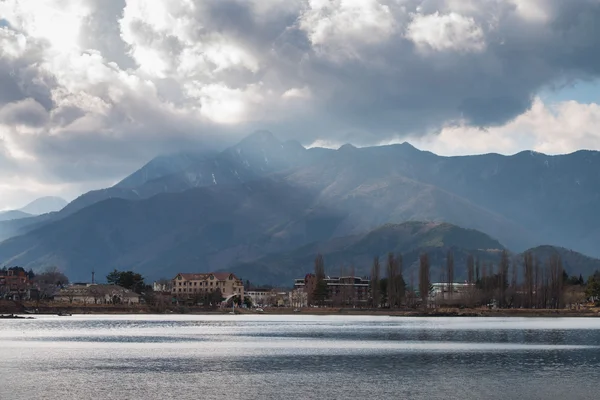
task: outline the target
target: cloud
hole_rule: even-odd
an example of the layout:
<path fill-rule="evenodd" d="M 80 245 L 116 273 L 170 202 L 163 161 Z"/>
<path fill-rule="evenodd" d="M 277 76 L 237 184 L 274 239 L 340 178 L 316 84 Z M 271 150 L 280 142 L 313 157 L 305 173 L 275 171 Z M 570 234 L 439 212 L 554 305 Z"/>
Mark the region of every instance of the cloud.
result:
<path fill-rule="evenodd" d="M 75 190 L 117 180 L 157 153 L 183 148 L 224 145 L 255 129 L 267 129 L 302 142 L 371 144 L 409 137 L 459 152 L 494 147 L 498 152 L 530 144 L 549 151 L 594 145 L 587 130 L 594 114 L 593 105 L 567 103 L 556 105 L 540 103 L 535 96 L 543 89 L 594 79 L 600 74 L 600 4 L 597 0 L 219 0 L 39 0 L 0 0 L 0 135 L 3 144 L 0 197 L 6 198 L 6 182 L 44 182 L 74 195 Z M 557 133 L 544 143 L 536 131 L 542 127 L 564 127 L 565 135 L 560 141 Z M 484 128 L 493 133 L 496 142 L 478 144 Z M 473 137 L 463 149 L 453 138 Z M 524 123 L 535 115 L 539 120 Z"/>
<path fill-rule="evenodd" d="M 407 29 L 406 36 L 419 48 L 426 50 L 430 49 L 438 51 L 483 51 L 485 48 L 485 40 L 483 30 L 477 25 L 472 17 L 466 17 L 453 12 L 445 15 L 440 15 L 438 11 L 433 14 L 426 15 L 418 14 L 414 15 L 412 20 Z"/>
<path fill-rule="evenodd" d="M 597 128 L 600 123 L 600 104 L 581 104 L 574 101 L 566 101 L 554 104 L 544 103 L 540 98 L 536 98 L 528 111 L 503 126 L 493 127 L 485 129 L 469 126 L 463 122 L 450 126 L 443 127 L 438 133 L 424 136 L 398 139 L 384 142 L 385 144 L 401 142 L 405 140 L 409 140 L 418 147 L 443 155 L 462 155 L 491 153 L 514 154 L 523 150 L 528 149 L 548 154 L 561 154 L 574 152 L 583 149 L 597 149 L 600 142 L 600 133 Z"/>

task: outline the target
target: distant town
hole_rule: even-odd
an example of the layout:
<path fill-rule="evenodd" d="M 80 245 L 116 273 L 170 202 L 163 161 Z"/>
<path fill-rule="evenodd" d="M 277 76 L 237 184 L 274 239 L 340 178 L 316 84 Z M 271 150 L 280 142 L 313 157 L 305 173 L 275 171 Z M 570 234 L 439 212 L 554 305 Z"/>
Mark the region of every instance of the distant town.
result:
<path fill-rule="evenodd" d="M 418 282 L 406 282 L 402 270 L 402 256 L 389 254 L 382 267 L 379 257 L 374 258 L 370 276 L 360 277 L 353 274 L 334 276 L 325 274 L 325 262 L 321 254 L 315 257 L 314 270 L 296 279 L 286 288 L 256 286 L 231 272 L 179 272 L 171 279 L 162 279 L 149 284 L 136 272 L 115 270 L 102 279 L 107 283 L 98 283 L 93 272 L 90 282 L 72 282 L 54 266 L 37 274 L 19 267 L 5 267 L 0 270 L 0 311 L 50 312 L 63 309 L 76 309 L 82 312 L 98 312 L 114 310 L 132 312 L 180 312 L 237 310 L 258 311 L 274 308 L 290 308 L 297 312 L 306 308 L 343 308 L 373 310 L 397 309 L 429 311 L 442 308 L 473 309 L 534 309 L 579 310 L 600 305 L 600 271 L 585 279 L 581 276 L 569 276 L 564 272 L 560 257 L 553 257 L 543 262 L 526 254 L 523 265 L 510 264 L 507 253 L 503 256 L 496 271 L 493 266 L 480 265 L 479 261 L 470 256 L 466 264 L 467 280 L 455 283 L 453 254 L 448 251 L 444 280 L 436 283 L 430 280 L 428 255 L 424 254 L 420 257 Z"/>

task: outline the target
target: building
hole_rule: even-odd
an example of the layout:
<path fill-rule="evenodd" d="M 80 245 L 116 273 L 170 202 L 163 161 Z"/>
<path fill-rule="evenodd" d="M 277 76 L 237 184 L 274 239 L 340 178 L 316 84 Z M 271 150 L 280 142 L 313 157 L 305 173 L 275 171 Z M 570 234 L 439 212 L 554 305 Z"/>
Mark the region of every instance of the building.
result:
<path fill-rule="evenodd" d="M 272 293 L 271 289 L 267 289 L 255 288 L 256 289 L 249 290 L 245 292 L 245 296 L 251 299 L 253 305 L 259 307 L 263 307 L 271 304 L 272 297 Z"/>
<path fill-rule="evenodd" d="M 82 304 L 121 304 L 130 305 L 139 304 L 141 296 L 132 291 L 116 285 L 88 284 L 76 284 L 60 290 L 54 298 L 55 301 Z"/>
<path fill-rule="evenodd" d="M 368 304 L 370 293 L 370 279 L 353 276 L 331 277 L 327 276 L 324 280 L 327 286 L 327 293 L 325 303 L 331 305 L 349 306 L 357 305 L 359 306 Z M 313 303 L 312 298 L 317 282 L 315 274 L 307 274 L 304 278 L 296 279 L 294 285 L 294 292 L 296 292 L 296 302 L 302 302 L 298 295 L 297 291 L 303 291 L 306 295 L 307 299 L 307 303 Z"/>
<path fill-rule="evenodd" d="M 463 300 L 469 293 L 469 289 L 474 289 L 476 285 L 467 283 L 453 283 L 451 289 L 449 284 L 444 282 L 445 283 L 432 283 L 431 285 L 432 289 L 429 295 L 429 301 L 434 302 L 454 300 Z"/>
<path fill-rule="evenodd" d="M 23 271 L 11 269 L 6 270 L 0 270 L 0 298 L 4 298 L 16 300 L 21 300 L 27 297 L 31 284 L 31 282 L 27 273 Z"/>
<path fill-rule="evenodd" d="M 232 273 L 224 272 L 212 272 L 208 273 L 180 273 L 175 276 L 172 281 L 172 294 L 180 301 L 193 301 L 197 303 L 203 299 L 210 298 L 214 299 L 216 293 L 220 292 L 221 298 L 227 300 L 234 296 L 240 296 L 243 300 L 244 296 L 244 286 L 242 280 L 237 277 Z M 215 299 L 215 303 L 221 301 Z"/>
<path fill-rule="evenodd" d="M 156 292 L 166 292 L 171 293 L 172 291 L 172 281 L 163 280 L 159 281 L 153 282 L 153 291 Z"/>

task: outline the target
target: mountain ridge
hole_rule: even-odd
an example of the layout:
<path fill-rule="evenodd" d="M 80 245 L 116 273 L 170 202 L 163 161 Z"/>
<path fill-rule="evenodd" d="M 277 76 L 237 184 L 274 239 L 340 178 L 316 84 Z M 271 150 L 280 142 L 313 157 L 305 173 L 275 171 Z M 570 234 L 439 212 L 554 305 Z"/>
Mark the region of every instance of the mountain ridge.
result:
<path fill-rule="evenodd" d="M 156 162 L 158 166 L 129 180 L 143 182 L 140 186 L 110 188 L 88 193 L 58 212 L 17 220 L 0 222 L 0 234 L 14 237 L 0 244 L 0 259 L 31 265 L 42 265 L 53 260 L 68 266 L 80 261 L 84 269 L 92 268 L 93 262 L 81 256 L 81 252 L 96 253 L 99 247 L 113 256 L 105 261 L 123 267 L 156 269 L 157 262 L 182 268 L 188 260 L 212 269 L 230 266 L 239 261 L 258 259 L 270 253 L 290 250 L 311 242 L 364 233 L 385 224 L 412 221 L 444 222 L 485 232 L 516 253 L 546 243 L 565 247 L 594 256 L 600 255 L 595 243 L 600 239 L 600 218 L 595 211 L 600 204 L 600 176 L 595 172 L 600 166 L 599 152 L 587 151 L 561 156 L 547 156 L 540 153 L 522 152 L 512 156 L 490 155 L 443 157 L 417 149 L 408 143 L 360 148 L 347 146 L 334 150 L 316 148 L 306 149 L 297 142 L 280 142 L 270 131 L 256 133 L 214 155 L 202 155 L 192 163 L 187 155 L 183 161 Z M 197 237 L 210 243 L 214 238 L 201 229 L 215 229 L 215 235 L 231 241 L 195 250 L 192 238 Z M 76 250 L 66 242 L 68 236 L 73 243 L 98 227 L 110 238 L 99 235 Z M 137 226 L 146 226 L 152 238 L 145 246 L 134 239 Z M 184 218 L 168 221 L 177 207 L 182 207 L 198 227 L 191 227 Z M 126 199 L 120 221 L 114 221 L 112 199 Z M 43 227 L 59 230 L 65 239 L 58 243 Z M 233 228 L 245 232 L 243 237 L 226 233 Z M 268 223 L 256 219 L 253 214 L 261 215 Z M 106 221 L 113 221 L 114 227 L 106 227 Z M 177 240 L 168 237 L 167 231 L 176 236 Z M 141 214 L 151 221 L 140 221 Z M 157 260 L 148 258 L 153 253 Z"/>

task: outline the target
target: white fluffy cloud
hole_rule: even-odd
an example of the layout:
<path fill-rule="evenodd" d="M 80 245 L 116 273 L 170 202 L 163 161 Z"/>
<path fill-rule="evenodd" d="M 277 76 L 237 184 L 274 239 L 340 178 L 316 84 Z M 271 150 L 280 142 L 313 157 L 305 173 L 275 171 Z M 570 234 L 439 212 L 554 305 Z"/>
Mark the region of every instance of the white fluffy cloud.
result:
<path fill-rule="evenodd" d="M 360 145 L 412 138 L 419 144 L 445 154 L 491 151 L 511 152 L 530 147 L 540 151 L 563 152 L 583 147 L 598 148 L 595 126 L 598 116 L 597 105 L 576 103 L 544 104 L 535 95 L 552 84 L 590 79 L 600 75 L 600 36 L 597 26 L 600 4 L 595 0 L 229 0 L 0 0 L 0 209 L 40 194 L 61 194 L 70 198 L 80 191 L 112 183 L 157 153 L 196 146 L 220 146 L 253 130 L 265 128 L 307 144 L 353 142 Z"/>
<path fill-rule="evenodd" d="M 530 109 L 505 125 L 483 129 L 460 123 L 442 128 L 438 133 L 424 136 L 407 138 L 417 147 L 428 150 L 441 155 L 462 155 L 491 153 L 512 154 L 528 149 L 548 154 L 561 154 L 573 152 L 583 149 L 600 149 L 600 132 L 597 128 L 600 123 L 600 104 L 581 104 L 575 101 L 568 101 L 552 104 L 547 104 L 537 97 Z M 384 142 L 389 143 L 401 142 L 408 139 L 400 139 Z"/>
<path fill-rule="evenodd" d="M 482 51 L 485 47 L 485 40 L 483 30 L 476 23 L 472 17 L 466 17 L 456 13 L 451 13 L 444 15 L 437 13 L 426 15 L 418 14 L 414 15 L 412 20 L 407 29 L 407 37 L 413 41 L 420 48 L 426 50 L 432 49 L 438 51 Z"/>

